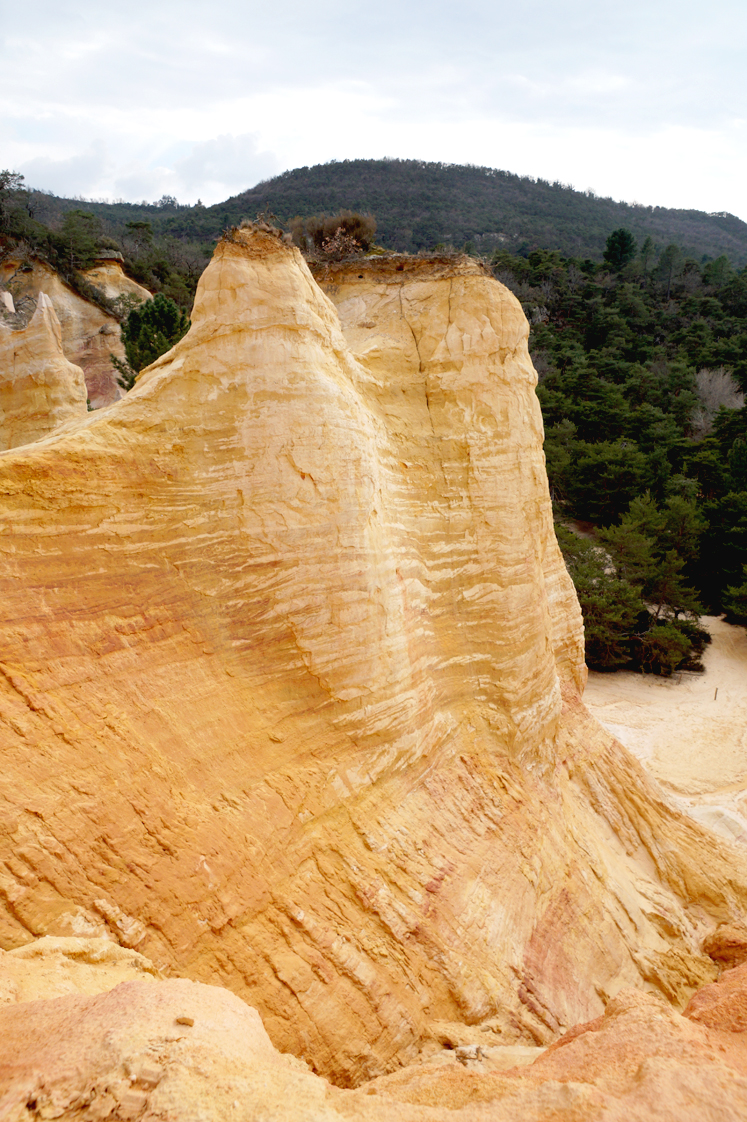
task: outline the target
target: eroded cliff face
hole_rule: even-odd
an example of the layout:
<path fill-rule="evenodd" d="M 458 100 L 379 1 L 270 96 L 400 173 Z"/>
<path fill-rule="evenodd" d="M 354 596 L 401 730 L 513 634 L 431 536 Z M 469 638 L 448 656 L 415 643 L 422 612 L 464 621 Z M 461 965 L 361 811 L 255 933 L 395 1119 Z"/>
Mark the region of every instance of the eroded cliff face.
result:
<path fill-rule="evenodd" d="M 123 296 L 129 296 L 140 302 L 152 298 L 151 292 L 125 274 L 120 261 L 117 257 L 109 256 L 98 259 L 90 269 L 84 271 L 83 275 L 88 282 L 102 291 L 107 298 L 115 300 Z"/>
<path fill-rule="evenodd" d="M 82 370 L 67 360 L 63 352 L 60 325 L 50 299 L 41 293 L 34 314 L 24 328 L 12 323 L 16 316 L 0 314 L 0 451 L 27 444 L 46 435 L 67 421 L 87 414 L 86 388 Z"/>
<path fill-rule="evenodd" d="M 111 354 L 124 361 L 125 356 L 118 320 L 97 305 L 85 299 L 67 285 L 61 277 L 44 262 L 36 260 L 28 262 L 19 258 L 6 257 L 0 264 L 0 281 L 9 289 L 17 305 L 21 305 L 25 298 L 37 301 L 41 292 L 50 298 L 61 326 L 63 351 L 68 360 L 83 370 L 89 399 L 94 409 L 113 403 L 122 396 L 116 378 L 116 372 L 111 362 Z M 83 275 L 88 281 L 101 289 L 111 300 L 126 294 L 144 300 L 151 298 L 150 293 L 125 275 L 116 261 L 102 261 Z"/>
<path fill-rule="evenodd" d="M 490 595 L 501 601 L 500 616 L 516 627 L 539 611 L 546 612 L 537 629 L 550 638 L 560 679 L 569 681 L 581 692 L 586 679 L 583 650 L 583 624 L 575 593 L 554 536 L 543 457 L 537 453 L 543 439 L 541 412 L 534 391 L 537 379 L 527 352 L 527 325 L 521 308 L 500 285 L 489 284 L 484 268 L 471 258 L 402 259 L 395 256 L 316 268 L 316 280 L 335 305 L 347 343 L 370 378 L 378 406 L 384 411 L 394 457 L 394 476 L 410 475 L 411 466 L 396 459 L 397 448 L 412 458 L 421 472 L 429 465 L 429 474 L 409 484 L 423 506 L 416 523 L 424 527 L 424 515 L 437 509 L 442 517 L 435 531 L 423 534 L 422 553 L 431 541 L 436 553 L 442 554 L 444 540 L 450 543 L 461 587 L 460 599 L 473 603 L 481 616 L 491 611 Z M 502 590 L 464 587 L 464 561 L 475 541 L 482 555 L 510 576 Z M 522 673 L 515 636 L 506 633 L 511 673 Z M 545 692 L 536 680 L 537 665 L 529 666 L 530 694 Z M 432 557 L 430 567 L 435 572 L 440 567 Z M 542 578 L 530 566 L 539 564 Z"/>
<path fill-rule="evenodd" d="M 101 940 L 47 938 L 13 953 L 0 953 L 0 1114 L 5 1122 L 58 1119 L 62 1122 L 99 1122 L 103 1119 L 155 1119 L 172 1122 L 195 1118 L 205 1122 L 276 1122 L 365 1120 L 379 1122 L 581 1122 L 585 1120 L 687 1122 L 742 1122 L 747 1112 L 747 966 L 741 965 L 698 992 L 683 1016 L 652 995 L 628 991 L 614 997 L 599 1020 L 575 1028 L 548 1050 L 489 1047 L 478 1031 L 479 1044 L 450 1050 L 435 1048 L 427 1061 L 378 1079 L 357 1090 L 339 1090 L 312 1073 L 301 1060 L 276 1052 L 256 1012 L 224 989 L 180 979 L 157 980 L 147 959 Z M 521 1053 L 540 1053 L 531 1064 L 516 1066 Z"/>
<path fill-rule="evenodd" d="M 223 240 L 199 285 L 190 333 L 146 372 L 123 401 L 36 445 L 0 456 L 2 607 L 0 702 L 4 747 L 0 828 L 2 946 L 19 946 L 36 934 L 109 934 L 167 969 L 229 987 L 259 1009 L 273 1041 L 341 1082 L 356 1082 L 405 1062 L 442 1023 L 485 1024 L 491 1040 L 548 1042 L 564 1028 L 594 1016 L 623 985 L 655 988 L 677 1003 L 716 973 L 698 947 L 715 920 L 742 914 L 747 876 L 740 858 L 665 804 L 636 762 L 588 716 L 577 695 L 583 679 L 580 615 L 553 536 L 526 324 L 514 297 L 471 262 L 374 263 L 322 278 L 338 308 L 321 292 L 296 249 L 249 229 Z"/>

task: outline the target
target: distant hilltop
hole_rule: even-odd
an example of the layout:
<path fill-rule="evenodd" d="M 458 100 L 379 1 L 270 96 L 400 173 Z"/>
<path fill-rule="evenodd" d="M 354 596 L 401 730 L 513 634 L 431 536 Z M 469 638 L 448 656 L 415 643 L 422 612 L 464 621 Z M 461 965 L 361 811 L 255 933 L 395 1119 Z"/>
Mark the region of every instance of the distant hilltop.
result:
<path fill-rule="evenodd" d="M 726 212 L 711 213 L 619 202 L 562 184 L 483 167 L 395 159 L 367 160 L 362 159 L 328 163 L 288 171 L 211 207 L 181 205 L 169 195 L 154 204 L 86 202 L 86 208 L 98 215 L 114 235 L 129 221 L 150 221 L 154 233 L 195 241 L 215 241 L 227 227 L 268 210 L 285 224 L 296 217 L 348 209 L 375 214 L 378 226 L 377 239 L 388 248 L 403 252 L 415 252 L 448 245 L 488 254 L 499 248 L 521 253 L 536 248 L 555 249 L 570 257 L 600 261 L 610 232 L 624 226 L 641 241 L 650 236 L 658 249 L 674 242 L 698 261 L 726 255 L 737 268 L 747 264 L 747 223 Z M 34 192 L 36 215 L 42 221 L 51 221 L 82 202 Z"/>

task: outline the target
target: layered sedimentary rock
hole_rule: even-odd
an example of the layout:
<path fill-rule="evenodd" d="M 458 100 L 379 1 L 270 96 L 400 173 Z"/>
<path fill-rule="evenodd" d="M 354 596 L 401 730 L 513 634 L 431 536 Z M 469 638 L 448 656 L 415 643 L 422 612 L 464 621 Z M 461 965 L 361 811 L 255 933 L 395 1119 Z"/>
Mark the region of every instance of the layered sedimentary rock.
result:
<path fill-rule="evenodd" d="M 225 990 L 184 980 L 156 981 L 144 971 L 142 957 L 93 941 L 87 953 L 84 940 L 54 940 L 51 949 L 42 945 L 0 956 L 0 996 L 21 964 L 35 967 L 35 996 L 55 998 L 0 1004 L 0 1115 L 7 1122 L 55 1118 L 64 1122 L 138 1118 L 175 1122 L 193 1118 L 208 1122 L 257 1122 L 261 1120 L 335 1122 L 350 1118 L 382 1122 L 580 1122 L 602 1119 L 608 1121 L 741 1122 L 747 1112 L 747 966 L 728 972 L 719 983 L 699 991 L 683 1017 L 652 995 L 628 991 L 611 1000 L 603 1018 L 575 1028 L 529 1067 L 501 1069 L 500 1048 L 463 1050 L 374 1081 L 356 1091 L 335 1089 L 293 1057 L 276 1052 L 255 1011 Z"/>
<path fill-rule="evenodd" d="M 716 921 L 738 918 L 747 903 L 743 859 L 667 805 L 629 754 L 587 716 L 578 696 L 584 675 L 580 614 L 554 539 L 526 322 L 513 296 L 469 261 L 365 263 L 324 279 L 338 310 L 313 280 L 297 250 L 251 229 L 225 238 L 200 283 L 189 334 L 147 371 L 123 401 L 36 445 L 1 457 L 0 709 L 4 747 L 0 823 L 0 938 L 7 949 L 41 935 L 110 935 L 167 969 L 228 987 L 259 1009 L 272 1041 L 343 1083 L 378 1075 L 409 1059 L 444 1024 L 484 1025 L 490 1042 L 547 1044 L 566 1028 L 595 1016 L 625 986 L 654 989 L 679 1004 L 717 971 L 699 944 Z"/>
<path fill-rule="evenodd" d="M 27 299 L 37 300 L 41 292 L 50 298 L 61 325 L 63 350 L 68 360 L 83 369 L 89 399 L 94 409 L 112 403 L 121 397 L 111 359 L 112 354 L 123 361 L 125 355 L 118 320 L 96 304 L 80 296 L 47 264 L 38 260 L 28 261 L 7 256 L 0 264 L 0 282 L 6 286 L 19 306 Z M 83 276 L 112 300 L 124 295 L 146 300 L 152 294 L 124 275 L 118 262 L 106 260 L 100 263 Z"/>
<path fill-rule="evenodd" d="M 107 992 L 124 981 L 155 981 L 159 973 L 145 957 L 106 938 L 58 938 L 46 936 L 12 951 L 0 951 L 0 1005 L 31 1002 L 74 994 L 90 995 Z"/>
<path fill-rule="evenodd" d="M 31 320 L 23 327 L 13 324 L 14 316 L 0 316 L 0 451 L 27 444 L 51 432 L 65 422 L 87 414 L 86 388 L 82 370 L 67 360 L 63 352 L 60 325 L 50 299 L 41 293 Z"/>
<path fill-rule="evenodd" d="M 98 258 L 93 266 L 82 273 L 86 281 L 102 291 L 107 298 L 114 301 L 122 297 L 130 297 L 139 302 L 150 299 L 152 294 L 137 282 L 125 274 L 122 265 L 122 258 L 120 254 L 108 253 Z"/>
<path fill-rule="evenodd" d="M 489 1070 L 486 1063 L 414 1067 L 377 1081 L 366 1089 L 381 1099 L 381 1118 L 396 1118 L 395 1103 L 399 1104 L 404 1116 L 419 1106 L 430 1118 L 484 1119 L 496 1122 L 590 1122 L 599 1118 L 609 1122 L 648 1122 L 655 1118 L 667 1122 L 699 1122 L 702 1118 L 738 1122 L 747 1115 L 747 1037 L 741 1027 L 747 995 L 747 968 L 742 967 L 698 992 L 683 1016 L 650 994 L 625 990 L 610 1001 L 603 1017 L 570 1031 L 529 1067 L 507 1072 Z"/>
<path fill-rule="evenodd" d="M 586 679 L 581 614 L 548 518 L 544 459 L 537 453 L 543 439 L 541 416 L 533 390 L 536 379 L 526 348 L 527 328 L 521 307 L 501 288 L 489 282 L 482 267 L 471 258 L 404 259 L 393 257 L 367 259 L 362 272 L 355 262 L 316 268 L 316 280 L 336 306 L 345 338 L 375 388 L 377 406 L 385 412 L 395 475 L 406 475 L 408 490 L 421 496 L 420 526 L 426 511 L 440 510 L 441 518 L 430 535 L 437 554 L 445 536 L 460 572 L 462 557 L 475 544 L 489 557 L 509 565 L 535 552 L 542 561 L 542 592 L 547 598 L 546 618 L 559 676 L 581 690 Z M 517 627 L 524 613 L 534 611 L 532 581 L 508 581 L 518 598 L 511 605 L 501 596 L 501 616 Z M 476 506 L 485 509 L 485 522 L 472 537 L 473 518 L 460 543 L 458 517 Z M 482 614 L 491 611 L 490 588 L 462 591 Z M 440 452 L 435 463 L 432 454 L 434 436 Z M 398 451 L 415 462 L 396 461 Z M 531 688 L 538 696 L 543 688 L 534 680 Z M 514 392 L 497 394 L 500 383 Z M 513 647 L 512 666 L 518 668 Z M 413 481 L 412 470 L 422 474 Z"/>

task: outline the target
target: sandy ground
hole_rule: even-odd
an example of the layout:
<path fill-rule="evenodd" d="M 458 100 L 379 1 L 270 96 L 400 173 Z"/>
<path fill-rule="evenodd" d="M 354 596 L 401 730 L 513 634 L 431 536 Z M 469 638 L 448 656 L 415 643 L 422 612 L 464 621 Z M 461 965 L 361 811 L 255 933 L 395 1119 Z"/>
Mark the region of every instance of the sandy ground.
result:
<path fill-rule="evenodd" d="M 704 617 L 701 622 L 713 636 L 704 656 L 705 673 L 682 673 L 667 679 L 627 672 L 604 674 L 590 672 L 584 699 L 591 712 L 648 767 L 681 807 L 723 835 L 747 845 L 747 630 L 732 626 L 715 617 Z"/>

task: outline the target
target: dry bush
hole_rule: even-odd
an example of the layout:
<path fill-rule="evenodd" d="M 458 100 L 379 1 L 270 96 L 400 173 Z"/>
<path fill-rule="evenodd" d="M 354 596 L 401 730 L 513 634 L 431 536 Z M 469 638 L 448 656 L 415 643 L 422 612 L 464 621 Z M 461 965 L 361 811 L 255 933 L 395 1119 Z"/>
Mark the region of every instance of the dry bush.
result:
<path fill-rule="evenodd" d="M 713 420 L 720 407 L 742 409 L 745 403 L 745 397 L 732 373 L 723 366 L 716 369 L 702 368 L 696 375 L 696 390 L 700 403 L 693 416 L 692 427 L 695 435 L 701 437 L 710 432 L 713 426 Z"/>
<path fill-rule="evenodd" d="M 359 241 L 341 228 L 337 228 L 331 237 L 325 238 L 322 243 L 321 251 L 325 257 L 331 261 L 339 261 L 356 256 L 363 251 Z"/>
<path fill-rule="evenodd" d="M 308 255 L 329 260 L 337 260 L 367 252 L 373 247 L 376 230 L 376 221 L 372 215 L 348 211 L 342 211 L 333 216 L 314 215 L 304 219 L 297 217 L 291 223 L 291 230 L 294 242 Z"/>

